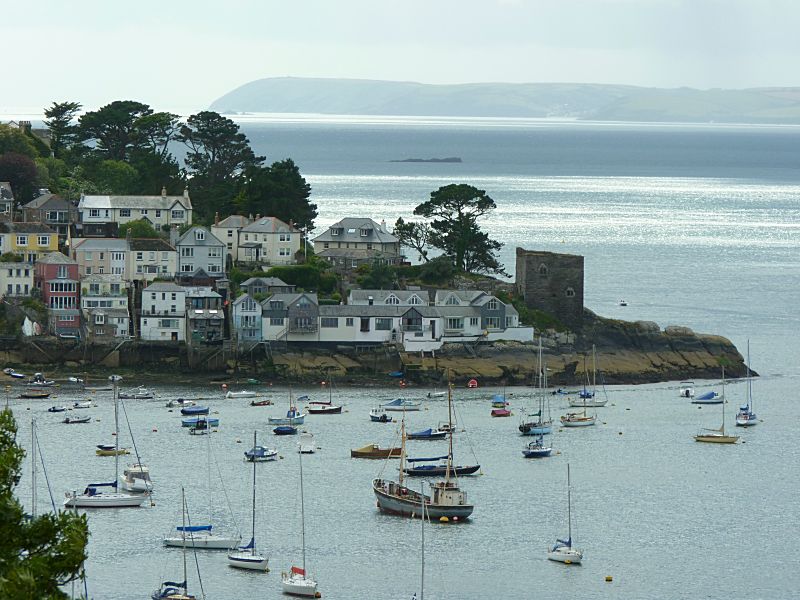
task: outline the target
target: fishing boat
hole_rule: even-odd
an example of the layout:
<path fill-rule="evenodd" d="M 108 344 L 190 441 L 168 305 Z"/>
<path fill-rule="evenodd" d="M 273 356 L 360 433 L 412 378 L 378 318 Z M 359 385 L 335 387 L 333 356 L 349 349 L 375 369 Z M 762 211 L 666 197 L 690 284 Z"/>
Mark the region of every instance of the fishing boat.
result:
<path fill-rule="evenodd" d="M 370 444 L 358 449 L 351 449 L 351 458 L 376 459 L 395 458 L 399 458 L 402 450 L 400 447 L 392 448 L 382 448 L 377 444 Z"/>
<path fill-rule="evenodd" d="M 151 596 L 151 600 L 196 600 L 196 596 L 188 594 L 187 579 L 186 545 L 184 546 L 182 555 L 183 559 L 183 582 L 166 581 L 161 584 L 160 588 L 153 592 Z M 186 527 L 186 520 L 188 512 L 188 508 L 186 504 L 184 488 L 181 488 L 182 496 L 182 521 L 183 527 Z"/>
<path fill-rule="evenodd" d="M 170 408 L 179 407 L 188 407 L 195 406 L 198 400 L 190 399 L 179 398 L 177 399 L 170 400 L 166 403 L 166 407 Z"/>
<path fill-rule="evenodd" d="M 607 403 L 609 399 L 605 395 L 605 387 L 603 387 L 604 397 L 602 398 L 597 397 L 596 376 L 597 372 L 596 363 L 596 349 L 594 345 L 592 347 L 592 367 L 592 389 L 588 390 L 586 386 L 588 383 L 588 375 L 584 359 L 584 368 L 586 376 L 586 382 L 583 389 L 578 392 L 578 397 L 574 397 L 568 398 L 569 407 L 604 407 Z"/>
<path fill-rule="evenodd" d="M 153 484 L 150 477 L 149 467 L 140 463 L 135 463 L 127 467 L 123 470 L 123 474 L 120 478 L 120 487 L 128 492 L 135 493 L 144 493 L 153 491 Z"/>
<path fill-rule="evenodd" d="M 710 429 L 704 428 L 702 432 L 695 436 L 695 441 L 699 442 L 725 444 L 733 444 L 737 442 L 740 437 L 727 435 L 725 429 L 725 387 L 724 366 L 722 366 L 722 421 L 720 429 Z"/>
<path fill-rule="evenodd" d="M 259 445 L 254 445 L 254 447 L 244 452 L 245 461 L 250 462 L 263 462 L 274 461 L 278 459 L 278 453 L 277 449 L 264 447 Z"/>
<path fill-rule="evenodd" d="M 153 399 L 155 395 L 154 391 L 142 385 L 123 391 L 119 393 L 119 399 L 133 399 L 137 400 L 148 399 Z"/>
<path fill-rule="evenodd" d="M 35 389 L 31 389 L 29 390 L 25 390 L 18 396 L 22 399 L 43 399 L 48 398 L 51 394 L 51 392 L 43 390 Z"/>
<path fill-rule="evenodd" d="M 256 505 L 256 469 L 255 464 L 256 460 L 252 460 L 253 464 L 252 503 L 251 520 L 252 524 L 251 535 L 251 539 L 247 545 L 241 546 L 236 550 L 228 553 L 227 557 L 229 566 L 239 568 L 264 572 L 269 571 L 268 566 L 269 557 L 257 552 L 255 533 Z M 254 430 L 254 446 L 253 450 L 260 449 L 267 450 L 262 446 L 257 446 L 257 434 Z M 275 456 L 277 456 L 277 451 L 275 451 Z"/>
<path fill-rule="evenodd" d="M 404 472 L 410 476 L 443 477 L 450 475 L 462 476 L 474 474 L 480 470 L 480 465 L 471 465 L 467 466 L 455 465 L 448 466 L 447 459 L 447 455 L 434 457 L 424 458 L 407 458 L 406 461 L 412 465 L 404 468 Z M 438 461 L 438 464 L 418 464 Z"/>
<path fill-rule="evenodd" d="M 181 419 L 182 427 L 197 427 L 199 421 L 205 422 L 207 426 L 212 427 L 217 427 L 219 424 L 219 419 L 211 417 L 204 417 L 193 417 L 185 419 Z"/>
<path fill-rule="evenodd" d="M 683 398 L 690 398 L 694 397 L 695 393 L 695 386 L 694 381 L 689 380 L 685 380 L 680 382 L 679 387 L 679 396 Z"/>
<path fill-rule="evenodd" d="M 316 450 L 316 446 L 314 441 L 314 437 L 312 433 L 305 431 L 300 434 L 298 442 L 298 452 L 302 454 L 313 454 Z"/>
<path fill-rule="evenodd" d="M 401 449 L 399 478 L 397 482 L 378 478 L 373 481 L 373 491 L 376 497 L 378 509 L 382 512 L 401 516 L 412 517 L 420 514 L 420 506 L 424 505 L 425 510 L 432 519 L 460 521 L 468 519 L 474 510 L 474 506 L 467 503 L 467 494 L 458 487 L 457 477 L 453 470 L 453 438 L 452 427 L 449 437 L 445 479 L 431 485 L 431 496 L 410 489 L 404 485 L 405 467 L 405 435 L 404 419 L 401 423 Z M 452 387 L 448 383 L 448 421 L 452 424 Z"/>
<path fill-rule="evenodd" d="M 417 411 L 421 410 L 421 402 L 408 400 L 406 399 L 398 398 L 380 406 L 386 411 L 402 412 L 403 411 Z"/>
<path fill-rule="evenodd" d="M 115 472 L 113 481 L 106 483 L 92 483 L 87 486 L 82 494 L 72 493 L 67 492 L 64 504 L 65 508 L 103 508 L 140 507 L 147 498 L 148 494 L 133 495 L 117 491 L 118 487 L 119 467 L 119 441 L 120 437 L 119 424 L 119 395 L 117 389 L 117 383 L 123 379 L 117 375 L 113 375 L 108 378 L 113 383 L 114 393 L 114 422 L 115 426 L 114 435 L 115 443 L 114 447 L 117 452 L 114 455 Z M 107 492 L 103 488 L 110 488 L 114 491 Z"/>
<path fill-rule="evenodd" d="M 532 435 L 539 435 L 550 434 L 552 430 L 552 419 L 549 412 L 549 398 L 547 404 L 547 415 L 545 418 L 545 390 L 547 387 L 547 373 L 546 366 L 543 359 L 542 346 L 542 340 L 540 336 L 538 351 L 538 378 L 537 385 L 538 411 L 534 413 L 527 413 L 527 419 L 523 418 L 518 427 L 519 431 L 523 436 Z M 533 416 L 534 420 L 528 420 Z"/>
<path fill-rule="evenodd" d="M 77 417 L 67 416 L 62 422 L 66 424 L 76 424 L 87 423 L 91 422 L 91 416 L 88 415 L 83 417 Z"/>
<path fill-rule="evenodd" d="M 692 404 L 721 404 L 725 399 L 714 391 L 710 391 L 705 393 L 698 396 L 693 397 L 691 401 Z"/>
<path fill-rule="evenodd" d="M 749 341 L 748 339 L 747 352 L 747 378 L 748 392 L 746 404 L 742 405 L 737 413 L 735 421 L 736 426 L 747 427 L 753 426 L 758 423 L 757 416 L 753 411 L 752 388 L 752 380 L 750 372 L 750 360 Z"/>
<path fill-rule="evenodd" d="M 317 597 L 317 581 L 307 573 L 306 562 L 305 533 L 305 523 L 302 462 L 302 454 L 300 454 L 300 488 L 301 510 L 301 538 L 302 560 L 302 567 L 291 566 L 289 573 L 283 572 L 281 577 L 282 583 L 282 589 L 285 594 L 307 597 Z"/>
<path fill-rule="evenodd" d="M 297 428 L 289 425 L 279 425 L 272 430 L 275 435 L 293 435 L 297 434 L 298 430 Z"/>
<path fill-rule="evenodd" d="M 491 417 L 509 417 L 513 414 L 509 409 L 503 408 L 496 408 L 491 410 Z"/>
<path fill-rule="evenodd" d="M 82 402 L 74 402 L 72 408 L 75 409 L 85 409 L 92 408 L 93 405 L 91 401 L 86 401 Z"/>
<path fill-rule="evenodd" d="M 406 439 L 411 440 L 440 440 L 445 438 L 450 432 L 443 430 L 429 428 L 424 430 L 416 432 L 413 432 L 406 434 Z"/>
<path fill-rule="evenodd" d="M 46 379 L 42 373 L 37 372 L 29 381 L 25 382 L 25 386 L 44 387 L 49 387 L 54 385 L 56 381 Z"/>
<path fill-rule="evenodd" d="M 552 451 L 552 447 L 545 444 L 544 441 L 543 435 L 539 435 L 536 439 L 523 446 L 522 453 L 525 458 L 541 458 L 550 456 Z"/>
<path fill-rule="evenodd" d="M 64 412 L 67 410 L 67 406 L 52 406 L 47 409 L 48 411 L 53 413 Z"/>
<path fill-rule="evenodd" d="M 180 409 L 182 415 L 190 416 L 191 415 L 209 415 L 210 408 L 206 406 L 188 406 Z"/>
<path fill-rule="evenodd" d="M 371 422 L 376 422 L 387 423 L 392 422 L 392 416 L 387 414 L 385 410 L 379 406 L 375 408 L 371 409 L 369 414 Z"/>
<path fill-rule="evenodd" d="M 257 397 L 257 392 L 249 390 L 241 390 L 239 391 L 228 391 L 225 396 L 226 399 L 247 398 Z"/>
<path fill-rule="evenodd" d="M 253 400 L 250 402 L 250 406 L 269 406 L 273 404 L 271 400 L 267 399 L 262 399 L 264 400 Z"/>
<path fill-rule="evenodd" d="M 127 448 L 119 448 L 114 445 L 104 444 L 98 444 L 96 447 L 96 455 L 101 456 L 105 456 L 126 455 L 131 453 Z"/>
<path fill-rule="evenodd" d="M 547 552 L 547 558 L 552 561 L 560 562 L 566 564 L 580 564 L 583 557 L 583 551 L 573 547 L 571 520 L 571 494 L 570 467 L 568 462 L 567 466 L 568 478 L 567 476 L 568 531 L 568 537 L 565 539 L 557 539 L 555 545 Z"/>

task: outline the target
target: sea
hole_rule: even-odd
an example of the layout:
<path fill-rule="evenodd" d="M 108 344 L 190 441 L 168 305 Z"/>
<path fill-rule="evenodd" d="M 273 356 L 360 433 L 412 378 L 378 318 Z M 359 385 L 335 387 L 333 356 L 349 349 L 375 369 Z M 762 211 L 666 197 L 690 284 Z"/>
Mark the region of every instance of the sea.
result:
<path fill-rule="evenodd" d="M 186 377 L 155 385 L 157 399 L 124 403 L 140 458 L 150 466 L 156 488 L 151 507 L 89 511 L 91 537 L 85 569 L 89 596 L 98 599 L 147 598 L 162 580 L 183 580 L 183 551 L 162 546 L 162 538 L 181 522 L 181 488 L 185 488 L 192 524 L 210 522 L 222 533 L 239 530 L 246 544 L 251 528 L 252 466 L 242 460 L 256 430 L 260 444 L 278 447 L 281 460 L 257 465 L 256 540 L 270 558 L 270 573 L 241 572 L 227 566 L 224 552 L 197 551 L 186 556 L 190 592 L 201 598 L 260 600 L 281 597 L 280 573 L 302 563 L 302 528 L 304 524 L 306 569 L 317 578 L 322 598 L 349 600 L 543 598 L 558 599 L 726 599 L 791 598 L 798 596 L 800 416 L 797 401 L 800 370 L 800 127 L 708 124 L 639 124 L 536 120 L 246 115 L 236 117 L 257 152 L 271 162 L 292 157 L 310 184 L 319 212 L 317 233 L 345 216 L 365 216 L 391 225 L 444 184 L 467 183 L 487 192 L 498 206 L 480 225 L 503 246 L 499 258 L 513 275 L 515 247 L 584 255 L 586 307 L 605 317 L 683 326 L 732 339 L 759 377 L 725 385 L 727 404 L 697 407 L 678 395 L 678 382 L 600 387 L 607 400 L 594 427 L 553 431 L 551 458 L 524 460 L 517 424 L 537 404 L 534 388 L 454 387 L 456 463 L 482 465 L 479 475 L 458 480 L 476 509 L 468 523 L 425 523 L 418 521 L 379 514 L 371 488 L 374 476 L 395 477 L 398 463 L 350 459 L 349 450 L 370 443 L 397 444 L 397 425 L 369 422 L 369 408 L 399 396 L 423 400 L 424 410 L 406 416 L 410 430 L 430 428 L 447 419 L 447 401 L 413 385 L 402 391 L 388 376 L 384 387 L 334 387 L 333 400 L 345 404 L 342 415 L 308 416 L 305 427 L 315 435 L 318 452 L 303 458 L 303 512 L 300 503 L 300 462 L 295 439 L 274 436 L 266 418 L 284 414 L 291 396 L 328 397 L 327 386 L 252 385 L 276 405 L 253 408 L 246 399 L 225 400 L 223 388 Z M 20 443 L 30 448 L 30 420 L 35 417 L 54 504 L 60 506 L 65 493 L 114 476 L 114 458 L 94 456 L 94 444 L 113 443 L 113 400 L 109 392 L 85 393 L 64 383 L 49 400 L 16 400 L 16 386 L 6 393 L 20 425 Z M 167 399 L 200 396 L 221 421 L 211 436 L 189 436 Z M 572 537 L 585 554 L 582 566 L 567 566 L 546 560 L 547 547 L 567 535 L 567 464 L 572 478 Z M 45 407 L 91 398 L 97 401 L 89 425 L 67 425 Z M 736 445 L 697 444 L 693 437 L 703 428 L 720 427 L 724 410 L 726 426 L 742 437 Z M 733 426 L 733 416 L 750 391 L 759 425 L 743 431 Z M 411 456 L 435 456 L 447 451 L 445 442 L 409 442 Z M 513 417 L 490 418 L 491 397 L 507 393 Z M 27 463 L 18 494 L 30 509 L 31 473 Z M 52 507 L 39 468 L 37 510 Z M 568 410 L 563 397 L 546 396 L 555 418 Z M 395 162 L 402 159 L 460 157 L 461 163 Z M 723 388 L 716 379 L 695 382 L 698 393 Z M 122 384 L 151 384 L 144 372 Z M 119 440 L 130 448 L 131 433 L 123 425 Z"/>

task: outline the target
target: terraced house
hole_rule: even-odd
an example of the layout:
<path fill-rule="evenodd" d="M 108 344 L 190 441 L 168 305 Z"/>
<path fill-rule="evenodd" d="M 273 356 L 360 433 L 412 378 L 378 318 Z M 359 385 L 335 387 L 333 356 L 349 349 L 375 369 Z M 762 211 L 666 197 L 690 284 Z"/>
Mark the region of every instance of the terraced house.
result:
<path fill-rule="evenodd" d="M 0 254 L 13 253 L 21 256 L 24 262 L 33 263 L 42 256 L 58 250 L 58 234 L 43 223 L 27 222 L 0 222 Z"/>
<path fill-rule="evenodd" d="M 190 275 L 200 270 L 204 271 L 213 277 L 221 277 L 225 271 L 225 245 L 205 228 L 194 226 L 185 232 L 177 241 L 175 245 L 177 252 L 179 273 L 183 275 Z"/>
<path fill-rule="evenodd" d="M 346 272 L 354 270 L 362 264 L 370 264 L 375 261 L 390 264 L 397 264 L 402 258 L 399 240 L 387 230 L 385 222 L 379 224 L 368 218 L 343 218 L 313 240 L 314 250 L 317 255 L 329 261 L 338 272 Z"/>
<path fill-rule="evenodd" d="M 174 225 L 179 226 L 192 223 L 192 205 L 187 188 L 181 196 L 168 196 L 163 188 L 162 194 L 158 196 L 82 195 L 78 205 L 78 219 L 83 224 L 94 224 L 110 222 L 120 224 L 143 219 L 148 221 L 157 229 L 168 228 Z"/>
<path fill-rule="evenodd" d="M 77 262 L 59 252 L 52 252 L 40 258 L 36 263 L 34 279 L 36 287 L 40 289 L 42 301 L 48 309 L 49 317 L 49 327 L 52 334 L 59 335 L 80 337 L 81 324 L 79 307 L 80 281 Z"/>

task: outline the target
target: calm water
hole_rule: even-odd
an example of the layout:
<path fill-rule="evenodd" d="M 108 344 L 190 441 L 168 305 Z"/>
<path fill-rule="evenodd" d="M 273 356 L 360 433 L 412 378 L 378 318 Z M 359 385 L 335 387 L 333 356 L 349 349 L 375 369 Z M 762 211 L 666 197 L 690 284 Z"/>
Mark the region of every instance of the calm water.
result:
<path fill-rule="evenodd" d="M 744 442 L 727 448 L 696 444 L 692 437 L 700 427 L 719 424 L 720 406 L 698 408 L 678 398 L 675 384 L 612 387 L 598 427 L 554 433 L 552 441 L 559 454 L 543 461 L 524 461 L 515 427 L 522 406 L 530 406 L 532 390 L 514 389 L 512 419 L 489 418 L 491 389 L 456 392 L 460 421 L 467 430 L 457 445 L 458 462 L 472 463 L 472 448 L 485 474 L 461 481 L 476 506 L 472 522 L 454 526 L 432 525 L 426 529 L 426 597 L 439 599 L 520 598 L 789 598 L 800 583 L 795 557 L 800 528 L 800 506 L 797 502 L 798 416 L 794 398 L 800 377 L 797 309 L 800 298 L 800 129 L 760 128 L 580 125 L 515 122 L 346 121 L 244 123 L 244 128 L 257 150 L 272 160 L 292 156 L 312 185 L 322 228 L 346 215 L 363 214 L 392 223 L 443 184 L 465 181 L 488 191 L 499 208 L 483 225 L 506 246 L 502 256 L 511 269 L 515 245 L 586 255 L 586 305 L 602 315 L 684 325 L 729 337 L 743 350 L 751 339 L 752 366 L 764 376 L 753 385 L 761 425 L 740 433 Z M 163 404 L 170 396 L 209 395 L 222 423 L 212 440 L 211 496 L 220 530 L 234 527 L 217 471 L 221 471 L 239 528 L 248 531 L 250 466 L 240 459 L 257 426 L 261 441 L 278 446 L 285 459 L 259 466 L 259 541 L 271 553 L 271 574 L 240 573 L 226 566 L 224 553 L 198 553 L 200 571 L 208 598 L 280 598 L 280 572 L 300 560 L 298 460 L 293 439 L 273 438 L 265 420 L 285 407 L 252 408 L 243 400 L 223 400 L 215 387 L 161 387 L 159 400 L 127 403 L 138 444 L 157 484 L 156 507 L 91 512 L 90 592 L 94 598 L 145 598 L 161 579 L 180 577 L 181 550 L 162 548 L 160 538 L 179 522 L 180 485 L 185 485 L 195 521 L 209 514 L 207 438 L 190 436 Z M 304 460 L 308 561 L 325 599 L 407 599 L 419 589 L 420 523 L 378 514 L 370 485 L 384 463 L 350 460 L 348 450 L 372 442 L 391 444 L 395 427 L 369 423 L 367 412 L 377 399 L 391 399 L 394 389 L 340 389 L 346 414 L 307 418 L 322 450 Z M 94 457 L 94 444 L 111 441 L 113 410 L 110 394 L 98 395 L 97 423 L 68 426 L 43 410 L 52 402 L 12 401 L 27 445 L 30 414 L 38 416 L 52 489 L 57 494 L 112 476 L 113 458 Z M 545 560 L 546 546 L 565 531 L 565 480 L 567 460 L 572 465 L 577 540 L 587 553 L 583 567 L 567 568 Z M 446 403 L 439 398 L 411 418 L 411 428 L 431 427 L 446 417 Z M 392 158 L 462 156 L 463 164 L 389 163 Z M 728 424 L 746 386 L 735 383 L 728 387 Z M 443 444 L 415 442 L 413 454 L 440 453 Z M 189 565 L 192 589 L 199 594 L 197 575 Z M 27 471 L 19 493 L 30 496 Z M 285 404 L 286 389 L 269 392 Z M 64 387 L 58 400 L 73 400 Z M 40 510 L 48 506 L 40 490 Z"/>

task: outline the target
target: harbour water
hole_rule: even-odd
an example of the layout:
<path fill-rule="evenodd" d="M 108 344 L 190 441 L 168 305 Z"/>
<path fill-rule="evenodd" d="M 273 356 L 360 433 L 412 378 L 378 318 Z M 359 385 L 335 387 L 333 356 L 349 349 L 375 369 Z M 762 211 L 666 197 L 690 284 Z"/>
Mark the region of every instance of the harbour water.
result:
<path fill-rule="evenodd" d="M 800 583 L 794 551 L 800 532 L 800 505 L 796 502 L 799 416 L 793 399 L 800 379 L 797 305 L 800 298 L 800 129 L 792 128 L 591 125 L 502 122 L 374 122 L 273 120 L 242 123 L 257 152 L 273 160 L 293 156 L 312 186 L 322 228 L 344 216 L 363 215 L 393 223 L 443 184 L 462 181 L 486 190 L 499 206 L 484 227 L 506 245 L 501 256 L 512 272 L 515 245 L 586 256 L 586 306 L 603 316 L 681 325 L 731 338 L 743 352 L 749 338 L 753 367 L 761 376 L 752 387 L 761 424 L 744 432 L 737 446 L 698 445 L 692 438 L 701 427 L 718 427 L 720 406 L 697 407 L 678 397 L 677 383 L 611 387 L 597 426 L 553 433 L 554 456 L 541 460 L 523 460 L 517 426 L 520 412 L 533 406 L 533 389 L 512 388 L 512 418 L 490 418 L 492 389 L 455 390 L 461 432 L 457 436 L 457 462 L 472 463 L 472 448 L 484 474 L 460 480 L 476 508 L 471 522 L 427 527 L 425 596 L 432 599 L 531 598 L 790 598 Z M 210 488 L 216 527 L 225 532 L 235 525 L 226 508 L 229 500 L 244 538 L 249 526 L 251 469 L 241 460 L 256 427 L 262 443 L 279 447 L 283 460 L 258 465 L 260 506 L 257 531 L 259 545 L 271 555 L 269 575 L 230 570 L 222 553 L 197 553 L 207 598 L 280 598 L 280 573 L 300 560 L 299 481 L 295 438 L 274 438 L 266 418 L 286 412 L 288 389 L 268 388 L 276 407 L 250 407 L 245 400 L 223 400 L 219 388 L 191 383 L 159 387 L 157 400 L 125 402 L 138 445 L 157 485 L 153 507 L 90 512 L 89 593 L 95 598 L 146 598 L 161 580 L 181 578 L 181 550 L 162 548 L 161 538 L 180 522 L 180 487 L 185 485 L 193 521 L 208 518 Z M 380 515 L 376 510 L 370 482 L 376 475 L 395 476 L 396 462 L 350 460 L 348 450 L 369 443 L 392 444 L 396 426 L 370 423 L 366 414 L 376 402 L 400 395 L 388 377 L 386 388 L 338 389 L 346 413 L 306 418 L 321 449 L 304 461 L 308 568 L 318 578 L 323 598 L 357 600 L 407 599 L 419 592 L 420 522 Z M 113 458 L 95 457 L 93 445 L 112 441 L 113 408 L 110 393 L 96 392 L 95 423 L 66 426 L 45 407 L 85 398 L 62 387 L 56 400 L 11 400 L 27 448 L 30 415 L 37 417 L 51 484 L 58 503 L 65 492 L 113 476 Z M 208 436 L 190 436 L 164 404 L 171 397 L 208 396 L 222 423 L 210 440 L 213 463 L 209 472 Z M 576 543 L 586 551 L 583 566 L 571 568 L 545 560 L 546 547 L 566 532 L 566 462 L 572 469 Z M 445 400 L 426 400 L 426 410 L 409 416 L 412 430 L 434 426 L 447 417 Z M 747 389 L 738 382 L 726 388 L 728 426 Z M 462 156 L 462 164 L 391 163 L 392 158 Z M 414 442 L 416 455 L 441 455 L 443 442 Z M 188 578 L 194 594 L 200 591 L 192 555 Z M 28 467 L 19 488 L 22 499 L 30 497 Z M 566 401 L 552 399 L 555 416 L 566 412 Z M 719 389 L 718 382 L 698 382 L 698 390 Z M 320 389 L 295 389 L 294 394 L 323 395 Z M 404 395 L 422 397 L 428 390 L 408 389 Z M 40 511 L 49 503 L 40 489 Z"/>

